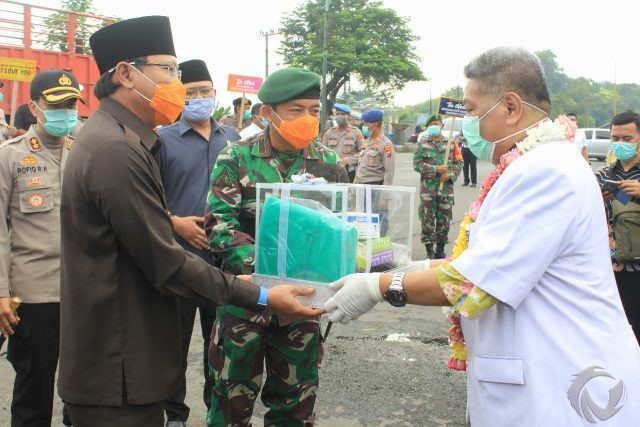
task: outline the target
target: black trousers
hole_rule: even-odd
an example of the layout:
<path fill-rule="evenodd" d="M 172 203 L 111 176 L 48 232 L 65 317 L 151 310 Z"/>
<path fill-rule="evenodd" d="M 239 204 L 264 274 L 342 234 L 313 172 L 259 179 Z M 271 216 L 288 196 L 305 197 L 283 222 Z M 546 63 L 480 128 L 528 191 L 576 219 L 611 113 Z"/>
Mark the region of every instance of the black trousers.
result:
<path fill-rule="evenodd" d="M 55 375 L 58 361 L 59 347 L 60 314 L 59 303 L 49 303 L 33 304 L 23 303 L 18 310 L 20 321 L 18 325 L 14 327 L 14 334 L 8 338 L 7 359 L 12 365 L 16 373 L 11 406 L 11 426 L 51 426 L 52 419 Z"/>
<path fill-rule="evenodd" d="M 477 183 L 477 159 L 474 155 L 469 148 L 462 148 L 462 152 L 464 164 L 463 167 L 464 183 Z"/>
<path fill-rule="evenodd" d="M 184 403 L 186 394 L 186 373 L 188 362 L 188 356 L 190 343 L 195 320 L 195 315 L 197 307 L 191 300 L 181 299 L 182 352 L 183 350 L 182 371 L 182 375 L 180 389 L 164 403 L 166 415 L 168 420 L 187 421 L 191 409 Z M 203 340 L 203 369 L 205 381 L 203 392 L 203 400 L 208 410 L 211 404 L 211 390 L 213 386 L 213 381 L 210 376 L 208 362 L 208 350 L 211 338 L 211 332 L 215 318 L 216 310 L 207 308 L 199 307 L 201 329 Z M 172 351 L 170 348 L 166 351 Z"/>
<path fill-rule="evenodd" d="M 354 168 L 353 170 L 349 171 L 348 172 L 349 183 L 353 183 L 355 178 L 356 173 L 356 169 Z"/>
<path fill-rule="evenodd" d="M 67 404 L 66 407 L 73 423 L 73 427 L 162 427 L 164 424 L 164 418 L 163 411 L 164 403 L 160 402 L 146 405 L 131 405 L 126 402 L 126 396 L 123 396 L 123 405 L 118 407 L 102 406 L 92 406 Z"/>
<path fill-rule="evenodd" d="M 640 272 L 632 272 L 623 271 L 614 273 L 617 285 L 623 306 L 628 320 L 632 327 L 639 345 L 640 343 Z"/>

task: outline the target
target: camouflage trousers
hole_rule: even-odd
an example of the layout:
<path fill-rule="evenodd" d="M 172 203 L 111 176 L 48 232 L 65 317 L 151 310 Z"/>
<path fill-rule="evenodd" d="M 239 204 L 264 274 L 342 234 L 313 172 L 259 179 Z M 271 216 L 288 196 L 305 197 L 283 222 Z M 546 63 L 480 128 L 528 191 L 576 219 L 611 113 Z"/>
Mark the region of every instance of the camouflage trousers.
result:
<path fill-rule="evenodd" d="M 272 316 L 270 324 L 266 325 L 255 323 L 224 312 L 220 307 L 213 328 L 209 356 L 210 370 L 214 383 L 211 398 L 211 407 L 207 416 L 207 426 L 249 426 L 255 401 L 261 386 L 266 361 L 266 378 L 260 399 L 269 410 L 265 415 L 264 426 L 313 426 L 315 400 L 318 386 L 318 369 L 323 354 L 318 321 L 300 321 L 280 326 L 276 315 Z"/>
<path fill-rule="evenodd" d="M 421 242 L 424 244 L 446 244 L 448 241 L 448 236 L 452 214 L 452 210 L 454 198 L 450 196 L 445 196 L 427 192 L 421 192 L 419 210 L 418 214 L 421 221 Z"/>

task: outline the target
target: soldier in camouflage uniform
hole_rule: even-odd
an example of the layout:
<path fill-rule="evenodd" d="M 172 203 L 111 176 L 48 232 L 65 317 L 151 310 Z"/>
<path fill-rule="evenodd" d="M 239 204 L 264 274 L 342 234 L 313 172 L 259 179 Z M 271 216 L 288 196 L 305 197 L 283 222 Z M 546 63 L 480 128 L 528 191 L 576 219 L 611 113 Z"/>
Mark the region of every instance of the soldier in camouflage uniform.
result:
<path fill-rule="evenodd" d="M 347 173 L 335 152 L 314 139 L 318 132 L 320 77 L 306 70 L 292 67 L 272 73 L 264 82 L 258 94 L 263 104 L 261 113 L 269 123 L 265 132 L 227 147 L 220 154 L 212 171 L 205 225 L 211 251 L 224 260 L 227 271 L 249 275 L 254 269 L 255 247 L 256 184 L 260 182 L 291 182 L 292 175 L 306 172 L 331 182 L 347 182 Z M 313 425 L 313 413 L 318 383 L 318 370 L 322 352 L 318 321 L 298 321 L 265 311 L 253 312 L 231 305 L 218 307 L 216 322 L 213 327 L 209 358 L 214 383 L 211 406 L 207 419 L 209 426 L 249 426 L 254 404 L 262 384 L 263 365 L 266 360 L 267 377 L 262 393 L 262 401 L 270 409 L 265 416 L 264 425 L 291 426 Z"/>
<path fill-rule="evenodd" d="M 444 161 L 448 141 L 441 136 L 442 121 L 438 116 L 432 115 L 427 121 L 425 131 L 420 134 L 415 150 L 413 162 L 414 168 L 421 176 L 419 214 L 422 226 L 421 239 L 426 248 L 428 259 L 440 259 L 445 258 L 444 246 L 447 242 L 454 200 L 454 183 L 460 173 L 462 162 L 462 156 L 455 140 L 451 146 L 447 166 Z M 435 253 L 432 246 L 435 240 L 436 246 Z M 445 183 L 440 190 L 440 182 Z"/>

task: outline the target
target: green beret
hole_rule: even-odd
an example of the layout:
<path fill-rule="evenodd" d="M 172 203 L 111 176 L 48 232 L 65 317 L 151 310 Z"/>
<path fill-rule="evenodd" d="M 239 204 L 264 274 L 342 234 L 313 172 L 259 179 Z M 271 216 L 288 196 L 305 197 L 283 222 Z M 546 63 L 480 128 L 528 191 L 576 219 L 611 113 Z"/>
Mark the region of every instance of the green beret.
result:
<path fill-rule="evenodd" d="M 425 126 L 429 126 L 430 123 L 434 121 L 438 121 L 442 123 L 443 118 L 439 115 L 435 114 L 431 114 L 427 119 L 425 123 Z"/>
<path fill-rule="evenodd" d="M 273 72 L 265 79 L 258 92 L 258 98 L 265 104 L 273 105 L 295 99 L 320 99 L 321 83 L 320 76 L 306 69 L 294 67 L 290 67 Z"/>

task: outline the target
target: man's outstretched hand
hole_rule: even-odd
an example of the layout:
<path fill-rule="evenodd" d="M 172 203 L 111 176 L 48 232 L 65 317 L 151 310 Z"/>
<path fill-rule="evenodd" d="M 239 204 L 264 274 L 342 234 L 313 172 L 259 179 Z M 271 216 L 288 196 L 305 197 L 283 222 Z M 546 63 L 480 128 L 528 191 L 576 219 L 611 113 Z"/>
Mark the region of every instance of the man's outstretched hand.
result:
<path fill-rule="evenodd" d="M 315 292 L 315 288 L 308 288 L 299 286 L 287 285 L 279 285 L 268 290 L 268 307 L 273 310 L 279 313 L 291 316 L 311 318 L 317 317 L 324 313 L 324 310 L 310 308 L 302 304 L 295 296 L 310 296 Z"/>

